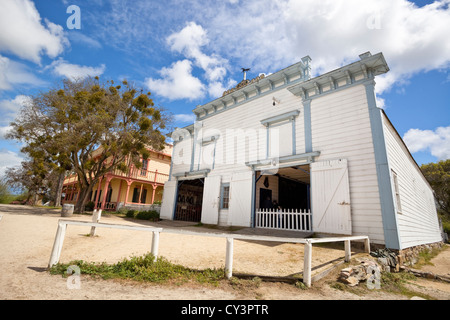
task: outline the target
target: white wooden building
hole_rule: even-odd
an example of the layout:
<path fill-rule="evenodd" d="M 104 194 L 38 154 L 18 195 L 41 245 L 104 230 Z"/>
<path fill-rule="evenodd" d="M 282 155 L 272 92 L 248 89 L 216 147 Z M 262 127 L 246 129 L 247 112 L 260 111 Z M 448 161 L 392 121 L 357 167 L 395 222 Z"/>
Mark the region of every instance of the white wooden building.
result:
<path fill-rule="evenodd" d="M 296 230 L 320 234 L 368 235 L 372 243 L 382 244 L 391 249 L 402 249 L 417 245 L 441 241 L 438 220 L 432 190 L 397 132 L 383 110 L 377 107 L 374 89 L 376 76 L 388 72 L 389 68 L 381 52 L 374 55 L 368 52 L 359 56 L 358 61 L 312 79 L 310 71 L 311 59 L 307 56 L 297 63 L 276 73 L 241 82 L 237 87 L 225 92 L 223 96 L 193 110 L 197 120 L 193 125 L 173 131 L 174 148 L 169 181 L 165 183 L 161 215 L 163 219 L 200 221 L 205 224 Z"/>

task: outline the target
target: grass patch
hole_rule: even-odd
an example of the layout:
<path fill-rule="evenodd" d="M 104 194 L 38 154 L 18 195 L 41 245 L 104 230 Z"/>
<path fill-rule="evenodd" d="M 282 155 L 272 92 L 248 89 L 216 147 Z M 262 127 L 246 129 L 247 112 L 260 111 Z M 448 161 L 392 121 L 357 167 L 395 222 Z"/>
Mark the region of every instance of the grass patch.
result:
<path fill-rule="evenodd" d="M 381 280 L 381 289 L 387 292 L 403 295 L 409 298 L 416 296 L 424 298 L 428 300 L 434 300 L 434 298 L 430 296 L 410 289 L 405 286 L 408 282 L 415 281 L 416 277 L 413 274 L 400 272 L 401 273 L 390 273 L 382 273 Z"/>
<path fill-rule="evenodd" d="M 146 255 L 125 259 L 115 264 L 97 263 L 92 263 L 81 260 L 73 261 L 66 264 L 57 264 L 50 269 L 50 274 L 60 274 L 66 277 L 66 271 L 70 265 L 75 265 L 79 267 L 81 274 L 84 274 L 105 279 L 130 279 L 138 281 L 156 282 L 158 283 L 171 281 L 180 282 L 196 281 L 200 283 L 213 284 L 217 285 L 219 281 L 225 279 L 225 274 L 224 269 L 214 269 L 196 270 L 190 269 L 180 265 L 173 264 L 162 257 L 158 257 L 155 262 L 153 254 L 146 254 Z"/>

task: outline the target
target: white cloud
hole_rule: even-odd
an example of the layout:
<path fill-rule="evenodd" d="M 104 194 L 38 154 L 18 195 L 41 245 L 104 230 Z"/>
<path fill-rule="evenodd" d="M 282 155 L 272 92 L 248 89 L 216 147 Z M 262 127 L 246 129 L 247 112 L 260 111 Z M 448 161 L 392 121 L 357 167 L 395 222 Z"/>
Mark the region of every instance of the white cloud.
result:
<path fill-rule="evenodd" d="M 450 46 L 448 40 L 448 22 L 450 18 L 449 0 L 438 1 L 420 8 L 405 0 L 365 0 L 329 0 L 325 1 L 305 0 L 301 1 L 291 0 L 260 0 L 242 2 L 236 9 L 226 6 L 218 7 L 215 15 L 203 18 L 199 14 L 198 19 L 208 31 L 208 36 L 218 52 L 229 59 L 233 58 L 242 65 L 251 66 L 252 70 L 269 71 L 276 71 L 300 60 L 302 56 L 309 55 L 312 59 L 313 73 L 318 74 L 332 70 L 344 64 L 357 60 L 359 54 L 368 51 L 374 53 L 383 52 L 391 70 L 387 75 L 377 78 L 377 92 L 382 93 L 394 85 L 418 72 L 450 66 Z"/>
<path fill-rule="evenodd" d="M 21 95 L 17 95 L 14 99 L 10 100 L 6 99 L 4 100 L 0 100 L 0 114 L 2 114 L 2 118 L 0 119 L 0 123 L 6 121 L 13 120 L 18 114 L 22 106 L 31 102 L 31 98 L 29 96 Z"/>
<path fill-rule="evenodd" d="M 224 87 L 224 83 L 220 82 L 221 81 L 210 82 L 208 85 L 208 92 L 210 97 L 217 98 L 222 96 L 224 91 L 225 91 L 237 85 L 237 81 L 230 79 Z"/>
<path fill-rule="evenodd" d="M 24 159 L 14 152 L 9 150 L 1 149 L 0 152 L 0 176 L 1 178 L 4 174 L 7 168 L 12 167 L 16 167 L 21 165 L 21 163 Z"/>
<path fill-rule="evenodd" d="M 0 3 L 0 51 L 11 53 L 21 58 L 32 61 L 39 64 L 41 60 L 41 55 L 45 54 L 51 58 L 54 58 L 61 54 L 67 44 L 68 46 L 68 41 L 64 34 L 62 27 L 51 22 L 45 19 L 45 25 L 42 24 L 40 15 L 32 1 L 28 0 L 2 0 Z"/>
<path fill-rule="evenodd" d="M 62 59 L 58 59 L 51 64 L 48 68 L 51 68 L 56 75 L 67 78 L 71 80 L 83 79 L 87 77 L 94 77 L 103 74 L 106 68 L 104 64 L 102 64 L 98 67 L 82 66 L 76 64 L 72 64 Z"/>
<path fill-rule="evenodd" d="M 70 32 L 68 35 L 70 40 L 77 43 L 84 45 L 86 45 L 91 48 L 98 49 L 102 47 L 101 43 L 95 39 L 88 36 L 82 33 L 77 31 L 78 32 Z"/>
<path fill-rule="evenodd" d="M 406 132 L 403 138 L 411 153 L 422 151 L 428 151 L 439 160 L 445 160 L 450 158 L 450 126 L 446 127 L 438 127 L 435 131 L 429 130 L 411 129 Z"/>
<path fill-rule="evenodd" d="M 209 42 L 206 30 L 201 26 L 193 22 L 189 22 L 181 31 L 171 34 L 166 40 L 171 50 L 183 54 L 186 58 L 193 59 L 196 65 L 205 71 L 205 77 L 210 81 L 219 81 L 223 79 L 227 73 L 226 66 L 228 61 L 215 54 L 209 55 L 202 52 L 201 47 L 208 46 Z"/>
<path fill-rule="evenodd" d="M 194 100 L 203 97 L 205 93 L 205 87 L 199 79 L 192 75 L 192 63 L 188 60 L 174 62 L 169 68 L 162 68 L 159 72 L 163 79 L 146 78 L 145 82 L 148 88 L 155 93 L 171 100 L 182 99 Z"/>
<path fill-rule="evenodd" d="M 188 123 L 192 123 L 194 122 L 196 118 L 194 114 L 175 114 L 174 116 L 174 120 L 177 122 Z"/>
<path fill-rule="evenodd" d="M 41 80 L 34 75 L 30 72 L 28 67 L 22 63 L 16 62 L 0 55 L 0 90 L 11 90 L 16 85 L 25 85 L 40 86 L 46 83 L 42 80 Z"/>
<path fill-rule="evenodd" d="M 13 99 L 9 100 L 9 99 L 0 100 L 0 113 L 2 116 L 0 120 L 0 139 L 5 139 L 5 136 L 10 129 L 11 129 L 10 122 L 14 121 L 22 107 L 26 104 L 31 102 L 31 98 L 27 96 L 23 95 L 18 95 Z"/>

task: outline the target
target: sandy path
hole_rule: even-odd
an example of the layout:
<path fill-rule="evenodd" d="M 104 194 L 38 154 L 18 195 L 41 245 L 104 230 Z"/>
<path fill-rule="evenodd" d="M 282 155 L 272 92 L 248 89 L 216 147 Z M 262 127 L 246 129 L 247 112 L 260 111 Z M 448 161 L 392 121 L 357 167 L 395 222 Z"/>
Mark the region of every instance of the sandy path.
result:
<path fill-rule="evenodd" d="M 67 280 L 59 276 L 52 276 L 46 271 L 57 228 L 57 222 L 61 218 L 59 212 L 32 208 L 0 205 L 0 283 L 0 299 L 163 299 L 190 299 L 222 300 L 262 298 L 269 299 L 363 299 L 361 297 L 327 287 L 319 290 L 299 290 L 289 285 L 265 283 L 260 287 L 256 297 L 253 291 L 249 297 L 241 291 L 234 291 L 227 288 L 207 288 L 196 285 L 172 286 L 136 283 L 129 281 L 112 281 L 96 280 L 81 276 L 81 289 L 68 289 Z M 60 261 L 66 263 L 73 260 L 81 260 L 113 263 L 133 255 L 143 255 L 151 250 L 151 233 L 144 232 L 101 228 L 97 230 L 97 236 L 88 238 L 89 227 L 68 226 Z M 302 271 L 303 263 L 303 245 L 260 242 L 235 241 L 233 271 L 262 275 L 291 275 Z M 226 240 L 221 238 L 161 233 L 160 239 L 159 254 L 173 262 L 197 269 L 224 267 Z M 343 257 L 343 250 L 313 247 L 313 267 L 318 266 Z M 142 225 L 116 216 L 103 216 L 101 222 L 112 223 Z M 74 215 L 71 220 L 90 221 L 90 216 Z M 374 293 L 373 298 L 384 299 Z"/>

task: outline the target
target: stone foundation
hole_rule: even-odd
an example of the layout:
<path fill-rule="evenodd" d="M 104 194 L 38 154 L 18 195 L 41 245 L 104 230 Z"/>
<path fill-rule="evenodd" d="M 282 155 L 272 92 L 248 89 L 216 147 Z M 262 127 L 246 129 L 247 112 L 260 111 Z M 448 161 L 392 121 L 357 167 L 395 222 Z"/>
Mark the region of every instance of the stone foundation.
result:
<path fill-rule="evenodd" d="M 434 249 L 440 249 L 445 244 L 442 242 L 435 242 L 437 243 L 426 244 L 412 247 L 397 251 L 397 257 L 398 261 L 401 266 L 411 266 L 418 262 L 419 254 L 424 251 L 430 251 L 430 252 Z"/>

